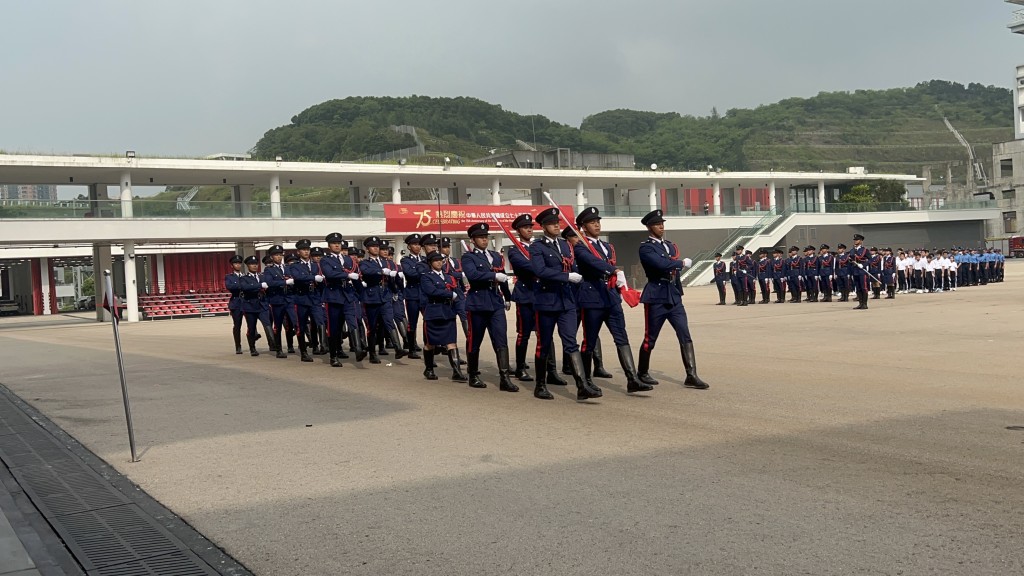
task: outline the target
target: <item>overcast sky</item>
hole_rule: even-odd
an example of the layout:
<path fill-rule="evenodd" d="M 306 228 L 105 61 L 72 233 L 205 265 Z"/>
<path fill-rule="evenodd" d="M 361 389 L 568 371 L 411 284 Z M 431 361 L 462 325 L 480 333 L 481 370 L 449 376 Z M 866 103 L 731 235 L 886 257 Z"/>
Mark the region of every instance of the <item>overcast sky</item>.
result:
<path fill-rule="evenodd" d="M 473 96 L 521 113 L 538 113 L 575 126 L 587 115 L 616 107 L 706 115 L 714 105 L 721 111 L 829 91 L 910 86 L 929 78 L 1012 86 L 1015 66 L 1024 62 L 1024 39 L 1007 31 L 1014 7 L 999 0 L 635 0 L 628 2 L 565 0 L 469 1 L 349 0 L 180 0 L 159 2 L 18 0 L 4 3 L 0 66 L 0 151 L 48 153 L 119 153 L 131 148 L 145 155 L 198 155 L 249 150 L 267 129 L 288 123 L 292 115 L 324 100 L 355 95 Z"/>

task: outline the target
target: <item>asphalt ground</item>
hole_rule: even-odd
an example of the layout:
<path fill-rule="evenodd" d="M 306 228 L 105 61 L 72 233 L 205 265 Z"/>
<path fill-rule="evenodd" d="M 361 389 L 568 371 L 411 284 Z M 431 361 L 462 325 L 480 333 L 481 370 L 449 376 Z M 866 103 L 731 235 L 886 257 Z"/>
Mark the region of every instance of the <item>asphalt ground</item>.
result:
<path fill-rule="evenodd" d="M 109 323 L 0 322 L 0 381 L 257 574 L 1021 574 L 1024 568 L 1024 391 L 1021 357 L 1024 263 L 1009 262 L 1006 283 L 871 302 L 869 311 L 852 311 L 853 303 L 813 303 L 720 307 L 713 286 L 688 289 L 685 297 L 701 376 L 712 385 L 708 391 L 687 390 L 677 344 L 664 332 L 651 362 L 660 384 L 652 394 L 628 396 L 609 337 L 604 338 L 606 363 L 616 379 L 599 381 L 606 395 L 596 402 L 577 403 L 571 386 L 547 402 L 534 399 L 527 384 L 519 394 L 498 392 L 491 352 L 482 353 L 485 391 L 447 380 L 425 381 L 418 360 L 330 369 L 319 356 L 317 364 L 233 354 L 228 318 L 147 322 L 121 327 L 141 462 L 131 464 Z M 644 335 L 641 308 L 626 311 L 634 352 Z"/>

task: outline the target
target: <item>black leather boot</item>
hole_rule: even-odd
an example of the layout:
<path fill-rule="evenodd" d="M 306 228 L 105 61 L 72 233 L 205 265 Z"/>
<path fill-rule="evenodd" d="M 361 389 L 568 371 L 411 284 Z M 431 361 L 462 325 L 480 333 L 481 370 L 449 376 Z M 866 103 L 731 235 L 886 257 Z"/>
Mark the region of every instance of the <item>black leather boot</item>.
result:
<path fill-rule="evenodd" d="M 585 382 L 594 387 L 592 376 L 592 364 L 594 356 L 593 351 L 581 352 L 582 366 L 583 377 Z"/>
<path fill-rule="evenodd" d="M 236 354 L 242 354 L 241 339 L 241 326 L 237 327 L 233 327 L 232 331 Z"/>
<path fill-rule="evenodd" d="M 389 328 L 388 332 L 389 332 L 391 340 L 395 343 L 395 359 L 401 359 L 407 354 L 406 350 L 404 346 L 401 347 L 397 344 L 401 341 L 399 331 L 395 328 Z"/>
<path fill-rule="evenodd" d="M 394 349 L 393 339 L 392 341 L 389 330 L 385 330 L 380 322 L 376 329 L 376 344 L 378 356 L 388 356 L 391 354 L 387 350 L 388 347 Z"/>
<path fill-rule="evenodd" d="M 858 306 L 853 309 L 859 310 L 868 309 L 868 303 L 867 305 L 868 296 L 867 292 L 859 291 L 857 294 Z"/>
<path fill-rule="evenodd" d="M 433 359 L 435 354 L 434 349 L 423 349 L 423 357 L 425 368 L 423 372 L 424 377 L 428 380 L 437 380 L 438 378 L 434 371 L 434 364 Z"/>
<path fill-rule="evenodd" d="M 330 367 L 342 367 L 340 352 L 341 350 L 341 341 L 340 336 L 335 334 L 335 335 L 328 336 L 328 345 L 330 357 Z"/>
<path fill-rule="evenodd" d="M 381 361 L 378 356 L 377 335 L 376 329 L 371 332 L 368 338 L 369 343 L 365 349 L 369 356 L 369 363 L 374 364 L 381 364 Z"/>
<path fill-rule="evenodd" d="M 546 376 L 552 371 L 541 368 L 536 371 L 534 396 L 539 399 L 546 400 L 553 400 L 554 397 L 547 388 L 545 381 L 546 381 Z M 545 356 L 541 356 L 537 358 L 538 367 L 544 367 L 548 362 L 548 358 Z"/>
<path fill-rule="evenodd" d="M 528 347 L 528 343 L 524 343 L 524 344 L 516 346 L 516 360 L 515 377 L 521 381 L 529 382 L 533 380 L 526 367 L 526 358 Z"/>
<path fill-rule="evenodd" d="M 639 365 L 637 373 L 637 379 L 641 382 L 653 386 L 658 384 L 657 380 L 650 376 L 649 371 L 650 359 L 651 351 L 642 347 L 639 356 Z"/>
<path fill-rule="evenodd" d="M 603 361 L 603 356 L 600 339 L 597 339 L 593 350 L 593 365 L 592 376 L 598 378 L 611 378 L 614 376 L 605 369 Z"/>
<path fill-rule="evenodd" d="M 584 365 L 581 353 L 578 351 L 570 354 L 569 359 L 577 389 L 577 400 L 583 400 L 600 398 L 603 394 L 600 388 L 588 382 L 584 379 Z"/>
<path fill-rule="evenodd" d="M 572 375 L 572 370 L 570 356 L 569 354 L 563 351 L 562 356 L 562 364 L 561 373 L 565 375 Z"/>
<path fill-rule="evenodd" d="M 467 376 L 463 373 L 461 367 L 462 361 L 459 354 L 459 348 L 448 349 L 448 355 L 449 363 L 453 370 L 451 378 L 453 381 L 462 382 L 467 382 L 468 380 Z"/>
<path fill-rule="evenodd" d="M 361 326 L 359 326 L 349 330 L 349 337 L 354 348 L 355 358 L 357 362 L 363 361 L 366 357 L 368 353 L 367 348 L 367 337 Z"/>
<path fill-rule="evenodd" d="M 299 348 L 300 346 L 300 357 L 302 362 L 313 362 L 314 360 L 310 354 L 308 353 L 308 349 L 305 343 L 300 337 Z"/>
<path fill-rule="evenodd" d="M 280 339 L 282 335 L 279 333 L 275 333 L 268 342 L 269 345 L 273 345 L 273 349 L 275 350 L 276 354 L 276 358 L 282 359 L 286 359 L 288 357 L 286 353 L 283 348 L 283 344 Z"/>
<path fill-rule="evenodd" d="M 496 349 L 496 358 L 499 374 L 499 390 L 509 392 L 518 392 L 519 388 L 512 381 L 510 377 L 509 354 L 508 347 Z"/>
<path fill-rule="evenodd" d="M 563 386 L 567 386 L 567 381 L 562 378 L 559 374 L 554 356 L 552 355 L 547 357 L 546 365 L 547 369 L 546 381 L 548 385 Z M 540 367 L 541 363 L 538 363 L 538 367 Z"/>
<path fill-rule="evenodd" d="M 487 386 L 479 376 L 479 352 L 472 352 L 467 354 L 468 360 L 468 367 L 467 365 L 469 387 L 474 388 L 486 388 Z"/>
<path fill-rule="evenodd" d="M 692 342 L 683 345 L 682 350 L 682 359 L 687 376 L 684 382 L 684 386 L 697 389 L 708 389 L 709 385 L 700 379 L 697 375 L 694 348 Z"/>
<path fill-rule="evenodd" d="M 285 329 L 285 333 L 287 344 L 287 352 L 293 354 L 296 352 L 294 345 L 295 343 L 295 330 L 289 326 Z"/>
<path fill-rule="evenodd" d="M 247 334 L 247 342 L 249 346 L 250 355 L 254 357 L 259 356 L 259 353 L 255 346 L 256 338 L 252 335 Z"/>
<path fill-rule="evenodd" d="M 654 386 L 641 382 L 637 376 L 637 370 L 634 364 L 633 355 L 629 344 L 617 346 L 618 359 L 627 379 L 627 393 L 652 391 Z"/>
<path fill-rule="evenodd" d="M 416 360 L 421 358 L 419 353 L 421 349 L 417 346 L 415 334 L 410 333 L 409 327 L 407 321 L 402 320 L 399 325 L 400 334 L 405 337 L 404 346 L 407 351 L 407 356 L 411 359 Z"/>

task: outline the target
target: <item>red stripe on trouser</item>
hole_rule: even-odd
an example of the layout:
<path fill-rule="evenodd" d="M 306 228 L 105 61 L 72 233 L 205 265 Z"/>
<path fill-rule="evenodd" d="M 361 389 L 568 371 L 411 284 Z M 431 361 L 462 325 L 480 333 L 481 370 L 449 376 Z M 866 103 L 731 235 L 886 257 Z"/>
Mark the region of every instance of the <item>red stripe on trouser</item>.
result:
<path fill-rule="evenodd" d="M 540 358 L 541 353 L 542 349 L 542 339 L 540 331 L 541 328 L 539 318 L 539 311 L 535 311 L 535 328 L 537 335 L 537 342 L 536 349 L 535 358 Z"/>
<path fill-rule="evenodd" d="M 522 325 L 521 308 L 518 303 L 516 306 L 516 328 L 517 334 L 516 345 L 517 349 L 522 343 Z"/>
<path fill-rule="evenodd" d="M 472 313 L 469 311 L 467 311 L 467 354 L 473 353 L 473 344 L 474 340 L 473 335 L 473 328 Z"/>
<path fill-rule="evenodd" d="M 299 337 L 303 335 L 302 327 L 304 319 L 300 319 L 299 317 L 297 304 L 293 306 L 295 311 L 296 323 L 297 326 L 295 327 L 296 333 Z"/>
<path fill-rule="evenodd" d="M 423 334 L 424 347 L 425 346 L 432 348 L 433 346 L 429 341 L 428 336 L 427 325 L 427 321 L 424 317 L 422 324 Z"/>
<path fill-rule="evenodd" d="M 273 331 L 276 335 L 279 331 L 276 321 L 276 316 L 274 312 L 274 306 L 269 304 L 268 305 L 271 319 L 271 323 Z"/>
<path fill-rule="evenodd" d="M 650 351 L 649 334 L 649 320 L 650 304 L 644 303 L 644 309 L 645 325 L 644 340 L 642 346 L 643 350 Z"/>
<path fill-rule="evenodd" d="M 583 339 L 582 337 L 583 343 L 581 349 L 582 352 L 586 352 L 588 348 L 586 334 L 587 336 L 587 325 L 584 314 L 582 309 L 579 309 L 578 311 L 581 327 L 582 325 Z"/>

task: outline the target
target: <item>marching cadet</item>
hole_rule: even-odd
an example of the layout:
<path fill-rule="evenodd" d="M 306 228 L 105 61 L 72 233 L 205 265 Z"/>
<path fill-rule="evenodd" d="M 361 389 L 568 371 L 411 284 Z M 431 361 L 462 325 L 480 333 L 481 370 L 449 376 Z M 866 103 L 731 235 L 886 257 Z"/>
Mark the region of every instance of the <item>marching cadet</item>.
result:
<path fill-rule="evenodd" d="M 749 250 L 745 250 L 745 255 L 750 266 L 749 273 L 747 299 L 748 304 L 756 304 L 756 292 L 757 288 L 756 275 L 756 262 L 753 257 L 753 253 Z"/>
<path fill-rule="evenodd" d="M 244 261 L 247 268 L 247 273 L 239 278 L 239 289 L 241 293 L 243 314 L 246 321 L 247 329 L 246 335 L 251 357 L 260 356 L 254 344 L 259 336 L 256 330 L 256 325 L 264 313 L 263 290 L 264 285 L 260 271 L 260 260 L 255 256 L 248 256 Z M 272 331 L 267 331 L 268 344 L 273 351 L 276 347 L 273 338 Z"/>
<path fill-rule="evenodd" d="M 592 377 L 609 378 L 614 377 L 605 368 L 603 362 L 603 356 L 600 338 L 598 335 L 591 345 L 593 366 Z M 573 251 L 581 240 L 574 230 L 567 226 L 562 231 L 560 235 L 568 244 Z M 557 375 L 557 367 L 554 363 L 554 354 L 552 353 L 550 366 L 552 371 L 547 380 L 548 384 L 564 386 L 568 383 Z M 563 350 L 561 374 L 573 376 L 573 370 L 571 364 L 571 356 Z M 578 299 L 581 284 L 570 285 L 574 297 Z M 582 322 L 582 313 L 577 311 L 577 334 Z"/>
<path fill-rule="evenodd" d="M 439 239 L 438 248 L 445 258 L 445 262 L 444 269 L 445 273 L 457 280 L 458 287 L 465 293 L 465 279 L 462 268 L 461 263 L 451 256 L 451 245 L 452 241 L 450 237 L 444 236 Z M 459 317 L 462 326 L 464 337 L 468 338 L 468 323 L 466 309 L 466 298 L 459 298 L 454 304 L 456 312 Z"/>
<path fill-rule="evenodd" d="M 786 275 L 785 270 L 786 264 L 783 258 L 783 251 L 780 247 L 773 249 L 773 257 L 771 263 L 771 267 L 773 287 L 776 294 L 776 298 L 775 303 L 785 303 L 786 287 Z"/>
<path fill-rule="evenodd" d="M 334 232 L 327 235 L 325 239 L 328 245 L 328 254 L 321 259 L 320 264 L 321 273 L 325 278 L 323 299 L 325 306 L 329 357 L 331 367 L 342 367 L 341 361 L 343 352 L 341 342 L 344 330 L 342 326 L 346 323 L 345 306 L 346 300 L 345 287 L 353 281 L 358 281 L 359 275 L 351 271 L 352 265 L 350 259 L 341 253 L 343 237 L 340 233 Z"/>
<path fill-rule="evenodd" d="M 801 283 L 801 278 L 803 275 L 803 271 L 802 267 L 803 261 L 799 254 L 799 248 L 796 246 L 791 246 L 789 250 L 789 257 L 786 262 L 786 266 L 785 270 L 789 285 L 791 297 L 788 303 L 800 303 L 802 298 Z"/>
<path fill-rule="evenodd" d="M 819 285 L 823 293 L 823 297 L 822 302 L 832 302 L 833 288 L 832 282 L 833 278 L 836 258 L 830 251 L 830 247 L 827 243 L 820 246 L 820 251 L 818 259 Z"/>
<path fill-rule="evenodd" d="M 294 300 L 294 285 L 288 285 L 285 287 L 286 305 L 291 311 L 284 317 L 283 328 L 286 337 L 287 351 L 290 355 L 295 353 L 295 338 L 297 330 L 296 326 L 292 323 L 292 316 L 297 317 Z M 293 253 L 288 253 L 284 258 L 282 268 L 287 279 L 289 267 L 298 260 L 298 256 Z"/>
<path fill-rule="evenodd" d="M 656 381 L 648 375 L 650 356 L 664 323 L 668 321 L 675 331 L 681 350 L 682 359 L 686 373 L 685 386 L 697 389 L 706 389 L 710 386 L 700 379 L 697 373 L 693 343 L 688 327 L 687 315 L 682 301 L 683 291 L 680 280 L 681 271 L 689 264 L 688 259 L 680 260 L 678 246 L 664 238 L 664 219 L 662 210 L 655 210 L 644 216 L 640 222 L 648 229 L 650 237 L 640 245 L 639 254 L 648 282 L 643 291 L 640 301 L 644 304 L 645 324 L 645 335 L 640 354 L 639 377 L 644 383 L 652 384 Z"/>
<path fill-rule="evenodd" d="M 548 362 L 553 350 L 553 337 L 556 326 L 565 352 L 569 353 L 577 390 L 577 399 L 581 400 L 602 397 L 601 390 L 584 379 L 582 358 L 576 341 L 577 309 L 575 298 L 570 286 L 581 282 L 583 278 L 577 271 L 573 250 L 565 240 L 559 237 L 559 208 L 551 207 L 538 214 L 537 221 L 543 227 L 544 235 L 543 239 L 532 244 L 529 250 L 532 269 L 539 281 L 535 294 L 535 305 L 538 327 L 538 337 L 536 383 L 534 394 L 536 398 L 550 400 L 554 396 L 546 388 L 546 375 L 551 371 L 542 369 Z"/>
<path fill-rule="evenodd" d="M 469 387 L 485 389 L 486 385 L 480 377 L 479 364 L 480 349 L 486 329 L 495 352 L 499 376 L 499 390 L 518 393 L 519 388 L 511 381 L 507 337 L 507 322 L 505 314 L 511 307 L 512 296 L 507 284 L 508 277 L 505 273 L 504 261 L 500 253 L 489 249 L 489 226 L 485 223 L 478 223 L 469 227 L 467 233 L 473 244 L 473 249 L 463 254 L 461 260 L 461 268 L 469 282 L 469 290 L 465 298 L 469 324 L 467 346 Z"/>
<path fill-rule="evenodd" d="M 836 265 L 837 287 L 841 292 L 841 296 L 838 302 L 848 302 L 852 284 L 850 275 L 851 259 L 850 255 L 845 244 L 841 243 L 837 245 Z"/>
<path fill-rule="evenodd" d="M 740 296 L 741 290 L 741 286 L 739 277 L 738 258 L 737 254 L 734 252 L 729 263 L 728 270 L 730 281 L 734 296 L 734 300 L 733 305 L 738 306 L 742 305 Z"/>
<path fill-rule="evenodd" d="M 299 345 L 300 357 L 302 362 L 313 362 L 313 358 L 309 353 L 309 339 L 310 324 L 313 319 L 313 311 L 314 303 L 313 294 L 319 273 L 318 267 L 315 267 L 310 257 L 311 240 L 307 239 L 301 239 L 295 243 L 298 258 L 286 268 L 286 273 L 294 281 L 292 297 L 297 318 L 296 328 Z M 319 282 L 324 281 L 321 275 Z"/>
<path fill-rule="evenodd" d="M 390 276 L 389 289 L 392 294 L 391 298 L 392 302 L 393 316 L 400 340 L 399 342 L 393 342 L 395 349 L 401 346 L 407 356 L 411 343 L 409 339 L 409 330 L 407 320 L 404 294 L 405 282 L 405 276 L 400 266 L 394 259 L 394 248 L 389 242 L 382 242 L 381 253 L 388 270 L 396 271 L 395 275 Z"/>
<path fill-rule="evenodd" d="M 409 359 L 420 359 L 419 353 L 420 349 L 417 343 L 417 327 L 421 313 L 420 304 L 420 283 L 421 265 L 425 260 L 421 254 L 422 248 L 420 234 L 415 233 L 406 236 L 404 240 L 409 250 L 410 254 L 402 258 L 400 263 L 404 285 L 404 296 L 408 331 Z"/>
<path fill-rule="evenodd" d="M 807 297 L 806 302 L 818 302 L 818 263 L 815 247 L 810 245 L 804 248 L 805 255 L 802 264 L 804 287 Z"/>
<path fill-rule="evenodd" d="M 621 297 L 619 289 L 626 286 L 625 273 L 616 267 L 615 249 L 612 245 L 599 239 L 601 228 L 601 218 L 597 207 L 589 207 L 580 212 L 576 219 L 576 224 L 584 238 L 574 246 L 574 257 L 583 280 L 578 285 L 577 301 L 582 318 L 583 340 L 581 355 L 584 379 L 592 385 L 591 366 L 594 352 L 591 347 L 597 338 L 602 325 L 606 325 L 614 340 L 619 361 L 627 380 L 627 393 L 652 391 L 653 386 L 639 380 L 626 330 Z"/>
<path fill-rule="evenodd" d="M 532 381 L 533 377 L 529 373 L 526 359 L 530 336 L 535 331 L 534 293 L 537 283 L 537 279 L 532 270 L 529 253 L 529 248 L 533 240 L 533 220 L 531 214 L 522 214 L 513 219 L 512 226 L 518 236 L 518 245 L 508 251 L 508 259 L 516 279 L 511 298 L 516 303 L 516 327 L 517 335 L 515 353 L 515 377 L 521 381 Z"/>
<path fill-rule="evenodd" d="M 873 294 L 872 299 L 880 299 L 881 283 L 877 280 L 881 278 L 882 262 L 882 258 L 877 247 L 871 247 L 870 252 L 870 256 L 868 262 L 868 271 L 876 278 L 871 281 Z"/>
<path fill-rule="evenodd" d="M 286 276 L 282 266 L 284 255 L 284 249 L 279 245 L 272 245 L 268 251 L 272 261 L 264 270 L 262 285 L 266 291 L 266 300 L 270 307 L 270 311 L 273 324 L 274 338 L 277 344 L 276 358 L 287 358 L 281 339 L 283 323 L 286 316 L 291 320 L 293 326 L 297 324 L 297 320 L 294 307 L 289 305 L 286 288 L 294 284 L 294 280 Z"/>
<path fill-rule="evenodd" d="M 751 301 L 750 295 L 752 291 L 754 268 L 753 260 L 745 253 L 743 245 L 737 245 L 735 253 L 735 257 L 738 285 L 739 283 L 740 306 L 747 306 Z"/>
<path fill-rule="evenodd" d="M 867 248 L 863 246 L 864 236 L 855 233 L 854 238 L 854 246 L 850 249 L 849 254 L 854 282 L 857 288 L 858 306 L 853 309 L 859 310 L 868 309 L 869 277 L 867 268 L 870 256 Z"/>
<path fill-rule="evenodd" d="M 456 341 L 456 329 L 455 324 L 457 315 L 452 303 L 462 297 L 462 292 L 458 287 L 454 278 L 445 274 L 443 270 L 445 256 L 438 251 L 431 251 L 427 256 L 429 271 L 421 273 L 420 286 L 423 296 L 421 303 L 423 313 L 424 329 L 423 357 L 425 366 L 424 377 L 429 380 L 438 380 L 434 370 L 434 357 L 436 353 L 447 354 L 452 371 L 451 380 L 459 382 L 468 382 L 467 376 L 461 372 L 459 353 Z"/>
<path fill-rule="evenodd" d="M 314 287 L 310 296 L 312 303 L 311 314 L 314 326 L 310 332 L 311 338 L 311 345 L 314 355 L 324 355 L 328 353 L 327 346 L 326 325 L 325 312 L 323 307 L 324 279 L 320 266 L 320 262 L 325 254 L 324 249 L 318 246 L 310 249 L 310 255 L 316 274 Z"/>
<path fill-rule="evenodd" d="M 772 274 L 771 262 L 768 258 L 768 254 L 767 249 L 763 248 L 759 252 L 760 257 L 756 264 L 756 274 L 761 294 L 761 299 L 760 303 L 765 304 L 770 303 L 770 285 Z"/>
<path fill-rule="evenodd" d="M 882 269 L 880 278 L 884 283 L 886 294 L 886 299 L 894 299 L 896 290 L 895 285 L 896 264 L 891 248 L 887 247 L 883 249 L 883 253 L 881 267 Z"/>
<path fill-rule="evenodd" d="M 275 340 L 273 337 L 274 332 L 271 309 L 266 297 L 266 291 L 262 284 L 262 273 L 261 276 L 261 287 L 263 290 L 260 295 L 261 311 L 259 316 L 259 320 L 263 327 L 264 333 L 267 337 L 270 352 L 276 352 L 280 346 L 280 342 Z M 273 258 L 267 253 L 261 260 L 264 269 L 273 264 Z"/>
<path fill-rule="evenodd" d="M 363 244 L 367 251 L 365 259 L 359 261 L 360 276 L 365 286 L 360 300 L 365 312 L 366 325 L 369 331 L 368 340 L 369 344 L 368 349 L 371 364 L 380 364 L 377 347 L 378 331 L 382 329 L 390 334 L 393 341 L 397 344 L 400 340 L 395 323 L 390 289 L 388 287 L 388 280 L 397 277 L 398 272 L 389 268 L 380 255 L 380 237 L 371 236 L 364 239 Z M 402 358 L 405 351 L 395 347 L 396 359 Z"/>
<path fill-rule="evenodd" d="M 231 257 L 229 261 L 232 268 L 232 272 L 226 275 L 224 281 L 225 285 L 225 289 L 229 291 L 231 295 L 229 299 L 228 306 L 229 313 L 232 320 L 232 333 L 235 346 L 235 354 L 242 354 L 241 341 L 241 328 L 243 317 L 240 279 L 243 275 L 242 270 L 243 259 L 237 254 Z"/>
<path fill-rule="evenodd" d="M 360 263 L 366 255 L 365 250 L 357 246 L 349 246 L 348 253 L 352 266 L 351 271 L 358 275 L 359 279 L 351 282 L 349 286 L 345 287 L 346 302 L 345 306 L 346 322 L 348 329 L 350 350 L 355 352 L 356 361 L 361 362 L 366 356 L 369 350 L 365 322 L 365 314 L 362 302 L 367 286 L 366 282 L 362 278 L 360 270 Z"/>
<path fill-rule="evenodd" d="M 728 280 L 728 274 L 726 264 L 721 261 L 722 255 L 721 253 L 715 253 L 713 267 L 714 279 L 719 295 L 719 303 L 716 305 L 726 305 L 726 292 L 725 285 Z"/>

